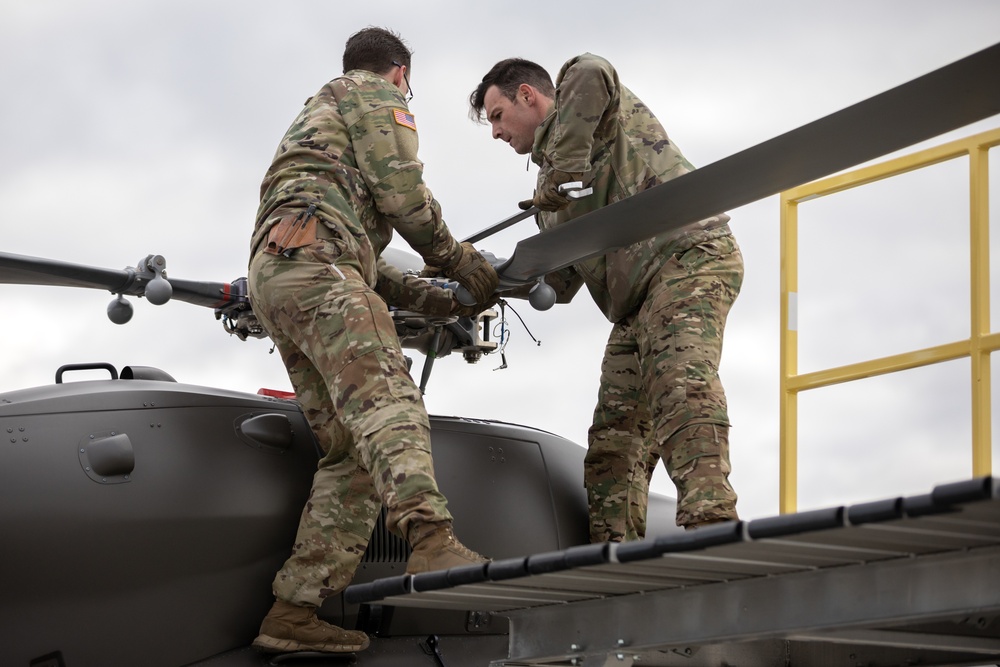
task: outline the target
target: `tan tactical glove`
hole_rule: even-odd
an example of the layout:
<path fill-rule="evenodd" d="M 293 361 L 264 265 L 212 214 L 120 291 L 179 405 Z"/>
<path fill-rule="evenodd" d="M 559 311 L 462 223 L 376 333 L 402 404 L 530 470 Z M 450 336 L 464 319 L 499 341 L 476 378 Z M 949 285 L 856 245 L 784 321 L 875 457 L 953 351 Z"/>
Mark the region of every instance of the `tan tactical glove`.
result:
<path fill-rule="evenodd" d="M 458 298 L 453 299 L 453 306 L 450 314 L 461 317 L 475 317 L 496 305 L 498 298 L 495 295 L 485 302 L 469 306 L 464 305 L 456 299 Z"/>
<path fill-rule="evenodd" d="M 456 281 L 468 290 L 477 303 L 481 304 L 489 301 L 498 286 L 499 280 L 497 273 L 487 260 L 470 244 L 466 242 L 461 244 L 461 251 L 456 261 L 450 266 L 442 267 L 442 272 L 448 277 Z"/>
<path fill-rule="evenodd" d="M 527 210 L 532 205 L 543 211 L 557 211 L 567 206 L 570 202 L 569 197 L 559 191 L 559 186 L 569 182 L 582 181 L 584 174 L 552 170 L 543 180 L 532 200 L 527 200 L 519 203 L 519 207 L 523 210 Z"/>
<path fill-rule="evenodd" d="M 443 273 L 441 268 L 425 264 L 424 268 L 420 271 L 419 276 L 423 278 L 433 278 L 440 277 Z"/>
<path fill-rule="evenodd" d="M 399 268 L 387 263 L 383 258 L 379 258 L 377 265 L 377 280 L 375 290 L 390 305 L 401 309 L 439 317 L 447 317 L 453 315 L 456 304 L 460 305 L 454 295 L 453 291 L 430 283 L 415 276 L 403 273 Z"/>

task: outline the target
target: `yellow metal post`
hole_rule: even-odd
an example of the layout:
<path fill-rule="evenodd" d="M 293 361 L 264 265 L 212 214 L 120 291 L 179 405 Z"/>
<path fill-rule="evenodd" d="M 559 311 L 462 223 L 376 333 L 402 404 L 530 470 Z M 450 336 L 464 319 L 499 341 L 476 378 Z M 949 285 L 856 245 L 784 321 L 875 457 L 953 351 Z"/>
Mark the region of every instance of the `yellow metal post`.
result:
<path fill-rule="evenodd" d="M 779 509 L 782 514 L 796 512 L 797 502 L 797 392 L 789 387 L 789 380 L 797 374 L 798 278 L 797 201 L 787 199 L 784 193 L 781 198 L 780 215 L 780 290 L 781 294 L 780 315 L 780 382 L 779 485 Z"/>
<path fill-rule="evenodd" d="M 990 274 L 988 188 L 988 147 L 978 146 L 970 150 L 970 222 L 971 318 L 972 426 L 972 476 L 988 476 L 991 471 L 991 361 L 989 348 L 983 345 L 983 338 L 990 334 Z"/>

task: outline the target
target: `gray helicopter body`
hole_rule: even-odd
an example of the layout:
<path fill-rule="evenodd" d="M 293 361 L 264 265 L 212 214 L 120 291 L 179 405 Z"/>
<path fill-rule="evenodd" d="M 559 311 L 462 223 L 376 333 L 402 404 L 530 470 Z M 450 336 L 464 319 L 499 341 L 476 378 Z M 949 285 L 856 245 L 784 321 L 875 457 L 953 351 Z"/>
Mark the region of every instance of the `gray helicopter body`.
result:
<path fill-rule="evenodd" d="M 5 437 L 0 524 L 5 543 L 0 585 L 4 593 L 0 608 L 1 662 L 6 665 L 112 665 L 265 664 L 268 659 L 246 650 L 271 602 L 270 580 L 288 555 L 319 455 L 315 440 L 295 400 L 181 384 L 156 369 L 126 367 L 118 379 L 66 382 L 75 368 L 59 369 L 59 383 L 0 394 L 0 433 Z M 431 417 L 436 473 L 463 540 L 479 551 L 500 559 L 562 549 L 587 542 L 582 447 L 550 433 L 511 424 L 451 417 Z M 331 622 L 367 630 L 392 649 L 359 653 L 357 664 L 381 665 L 424 657 L 427 637 L 463 641 L 469 665 L 503 657 L 505 619 L 447 611 L 404 612 L 346 605 L 340 595 L 324 603 L 322 616 Z M 380 519 L 354 583 L 403 573 L 409 552 L 405 541 L 388 532 Z M 672 528 L 673 500 L 655 497 L 652 521 L 666 531 Z"/>

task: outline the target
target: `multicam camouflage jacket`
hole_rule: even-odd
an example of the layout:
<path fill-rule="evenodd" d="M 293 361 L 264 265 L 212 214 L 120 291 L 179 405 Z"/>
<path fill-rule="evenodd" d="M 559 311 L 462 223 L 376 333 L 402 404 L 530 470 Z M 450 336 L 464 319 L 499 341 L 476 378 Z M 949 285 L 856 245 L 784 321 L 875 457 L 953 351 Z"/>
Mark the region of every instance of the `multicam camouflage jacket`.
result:
<path fill-rule="evenodd" d="M 591 54 L 585 54 L 569 60 L 562 68 L 556 80 L 557 92 L 553 109 L 536 131 L 531 159 L 539 166 L 539 188 L 553 170 L 584 174 L 584 183 L 594 188 L 593 194 L 575 201 L 560 211 L 539 213 L 538 222 L 540 229 L 550 228 L 689 172 L 694 168 L 684 157 L 652 112 L 629 90 L 620 84 L 617 72 L 607 60 Z M 672 254 L 709 239 L 729 234 L 728 215 L 721 214 L 569 267 L 546 277 L 546 281 L 554 286 L 561 302 L 568 301 L 584 282 L 610 322 L 617 322 L 641 305 L 649 283 Z"/>
<path fill-rule="evenodd" d="M 313 206 L 320 221 L 343 248 L 342 259 L 348 259 L 374 289 L 377 279 L 377 260 L 391 239 L 394 229 L 430 266 L 448 265 L 461 249 L 442 219 L 440 206 L 423 181 L 423 165 L 417 157 L 418 140 L 414 118 L 409 111 L 400 91 L 384 78 L 367 71 L 353 70 L 323 86 L 318 93 L 309 99 L 283 138 L 261 186 L 261 199 L 250 249 L 253 253 L 277 220 Z"/>

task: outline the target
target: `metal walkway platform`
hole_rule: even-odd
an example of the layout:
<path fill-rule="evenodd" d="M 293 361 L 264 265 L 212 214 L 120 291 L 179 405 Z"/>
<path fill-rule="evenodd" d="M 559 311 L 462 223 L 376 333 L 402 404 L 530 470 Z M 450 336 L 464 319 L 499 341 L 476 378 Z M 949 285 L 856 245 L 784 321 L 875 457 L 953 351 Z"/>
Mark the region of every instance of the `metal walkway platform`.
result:
<path fill-rule="evenodd" d="M 641 542 L 594 545 L 430 573 L 397 576 L 347 588 L 347 602 L 464 610 L 508 616 L 510 623 L 509 657 L 493 666 L 538 665 L 741 665 L 849 665 L 982 665 L 1000 662 L 1000 481 L 989 477 L 938 486 L 929 494 L 712 526 Z"/>

